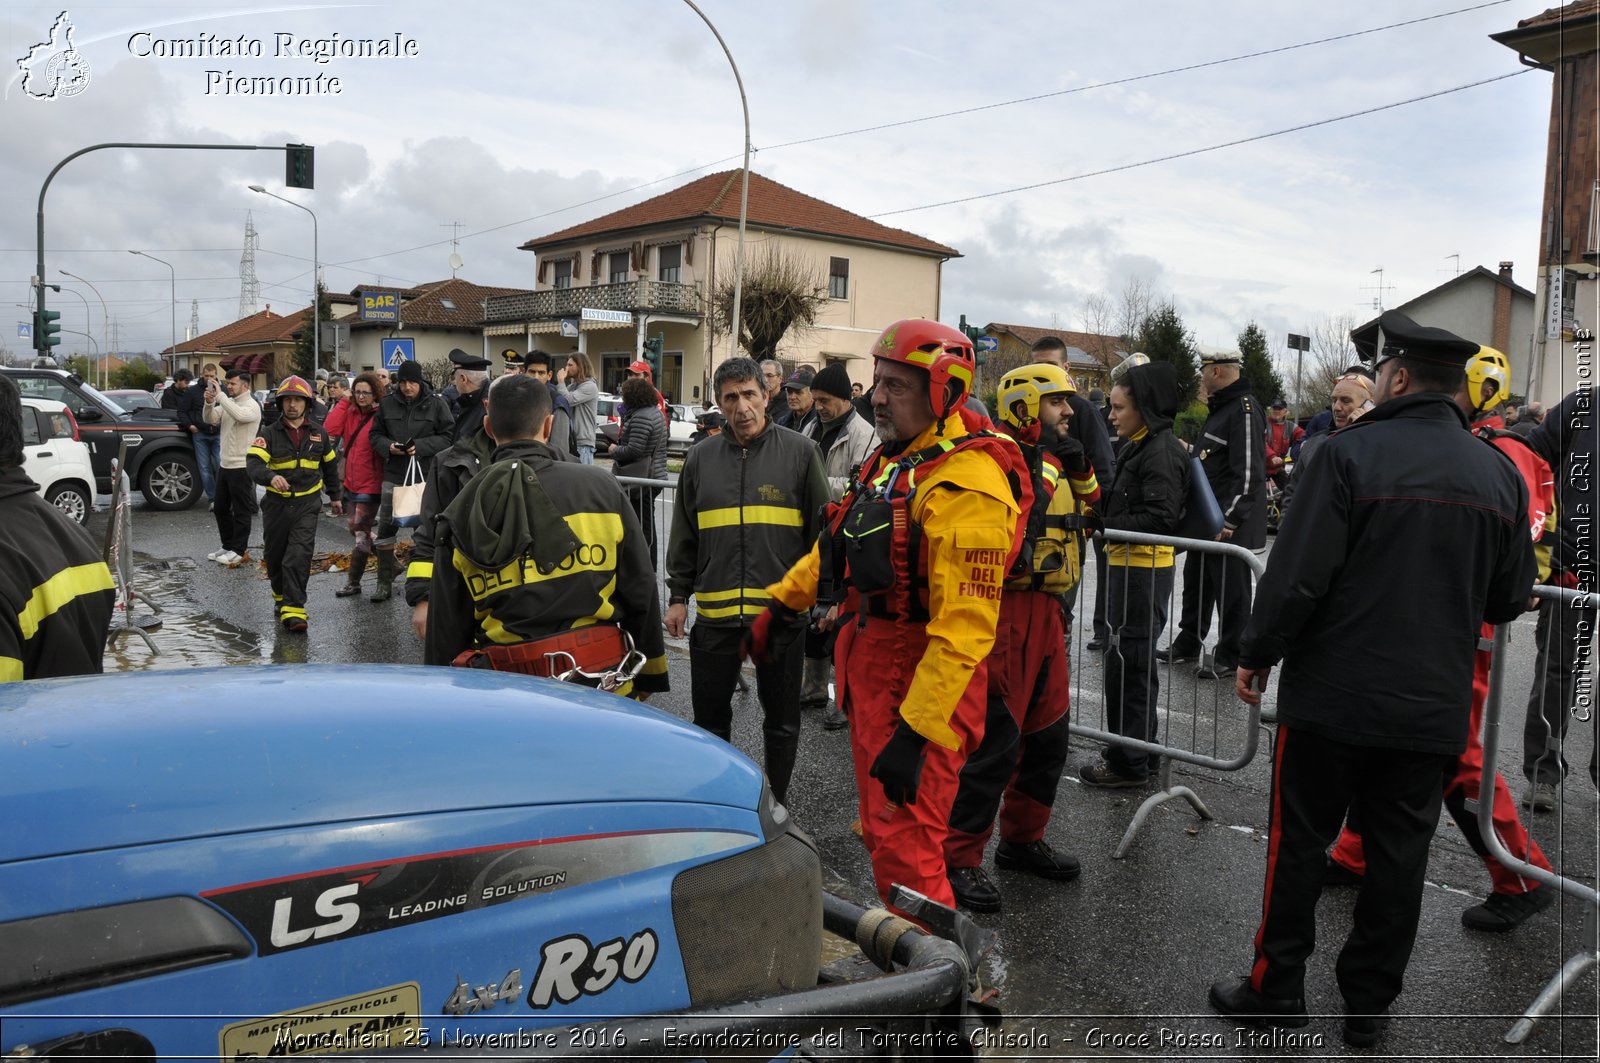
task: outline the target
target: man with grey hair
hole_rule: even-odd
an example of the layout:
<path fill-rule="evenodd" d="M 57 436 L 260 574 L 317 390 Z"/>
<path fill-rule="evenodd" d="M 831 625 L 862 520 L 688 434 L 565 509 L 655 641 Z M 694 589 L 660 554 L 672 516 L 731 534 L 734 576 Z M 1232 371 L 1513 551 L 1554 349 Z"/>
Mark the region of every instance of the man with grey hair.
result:
<path fill-rule="evenodd" d="M 717 367 L 713 393 L 726 423 L 725 431 L 690 448 L 678 480 L 667 552 L 668 605 L 664 625 L 674 638 L 689 633 L 691 690 L 695 724 L 728 741 L 731 737 L 732 697 L 750 644 L 765 647 L 755 655 L 757 693 L 764 713 L 765 767 L 775 797 L 784 802 L 799 746 L 804 616 L 787 611 L 777 616 L 769 590 L 817 541 L 821 508 L 830 498 L 819 450 L 808 438 L 773 424 L 767 414 L 761 367 L 751 359 L 735 356 Z M 696 597 L 696 623 L 688 629 L 688 599 Z"/>
<path fill-rule="evenodd" d="M 1507 426 L 1508 430 L 1525 438 L 1529 438 L 1544 420 L 1544 412 L 1542 404 L 1535 400 L 1522 407 L 1519 416 L 1514 423 L 1508 420 Z"/>
<path fill-rule="evenodd" d="M 483 390 L 489 379 L 487 371 L 491 364 L 487 358 L 469 354 L 458 348 L 450 351 L 448 357 L 453 365 L 452 383 L 456 398 L 450 400 L 455 420 L 454 441 L 469 439 L 481 429 L 485 415 L 484 401 L 486 394 Z"/>
<path fill-rule="evenodd" d="M 782 364 L 777 360 L 768 358 L 760 361 L 760 381 L 766 404 L 766 414 L 769 420 L 781 422 L 789 410 L 783 385 L 785 374 Z"/>

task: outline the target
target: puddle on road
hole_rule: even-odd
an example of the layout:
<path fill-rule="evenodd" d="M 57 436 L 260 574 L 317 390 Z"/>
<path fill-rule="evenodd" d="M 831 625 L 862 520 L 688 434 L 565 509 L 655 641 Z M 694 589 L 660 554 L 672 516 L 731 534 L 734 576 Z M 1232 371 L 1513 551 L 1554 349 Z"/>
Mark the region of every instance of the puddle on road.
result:
<path fill-rule="evenodd" d="M 139 635 L 129 632 L 112 639 L 105 656 L 106 671 L 164 670 L 202 666 L 253 664 L 284 660 L 259 635 L 200 610 L 188 593 L 188 582 L 183 576 L 195 568 L 193 561 L 145 561 L 134 564 L 133 589 L 162 610 L 155 615 L 147 605 L 136 601 L 133 617 L 138 621 L 154 618 L 161 621 L 161 627 L 150 635 L 158 651 L 154 654 Z"/>

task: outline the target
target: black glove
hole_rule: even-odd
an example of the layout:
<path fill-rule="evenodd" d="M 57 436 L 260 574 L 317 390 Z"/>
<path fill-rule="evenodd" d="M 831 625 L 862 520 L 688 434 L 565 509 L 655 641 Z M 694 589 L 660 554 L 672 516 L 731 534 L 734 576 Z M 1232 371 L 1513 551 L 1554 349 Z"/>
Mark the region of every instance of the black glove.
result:
<path fill-rule="evenodd" d="M 774 633 L 772 629 L 775 624 L 782 626 L 792 624 L 799 614 L 779 601 L 775 601 L 759 614 L 742 638 L 740 648 L 741 658 L 750 659 L 762 664 L 771 663 L 773 659 L 771 644 Z"/>
<path fill-rule="evenodd" d="M 872 764 L 868 774 L 882 783 L 885 795 L 890 801 L 903 806 L 915 804 L 925 752 L 926 739 L 902 720 L 887 743 Z"/>
<path fill-rule="evenodd" d="M 1089 470 L 1090 464 L 1083 444 L 1069 435 L 1060 435 L 1051 447 L 1051 451 L 1068 473 L 1081 475 Z"/>

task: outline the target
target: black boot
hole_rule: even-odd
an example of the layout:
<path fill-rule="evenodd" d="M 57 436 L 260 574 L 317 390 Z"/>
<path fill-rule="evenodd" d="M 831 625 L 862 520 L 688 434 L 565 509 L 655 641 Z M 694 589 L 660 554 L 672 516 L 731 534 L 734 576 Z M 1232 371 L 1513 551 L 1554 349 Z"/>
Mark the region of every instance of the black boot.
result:
<path fill-rule="evenodd" d="M 777 737 L 767 737 L 765 741 L 764 761 L 766 772 L 775 797 L 781 803 L 786 804 L 786 794 L 797 756 L 799 741 L 798 736 Z"/>
<path fill-rule="evenodd" d="M 377 550 L 378 560 L 376 586 L 369 600 L 375 602 L 384 602 L 391 598 L 393 581 L 395 574 L 395 550 L 393 546 L 385 547 L 379 546 Z"/>
<path fill-rule="evenodd" d="M 365 551 L 358 550 L 351 553 L 346 584 L 336 592 L 336 597 L 344 598 L 359 594 L 361 578 L 368 564 L 371 555 Z"/>

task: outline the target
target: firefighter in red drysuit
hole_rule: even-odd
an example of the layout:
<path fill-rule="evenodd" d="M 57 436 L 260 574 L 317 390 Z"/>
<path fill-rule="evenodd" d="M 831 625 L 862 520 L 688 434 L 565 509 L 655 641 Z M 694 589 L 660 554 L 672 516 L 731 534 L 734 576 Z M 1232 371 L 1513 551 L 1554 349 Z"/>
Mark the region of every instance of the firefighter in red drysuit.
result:
<path fill-rule="evenodd" d="M 1001 910 L 1001 894 L 982 866 L 984 849 L 999 813 L 1001 838 L 995 854 L 996 866 L 1059 881 L 1077 878 L 1082 868 L 1077 857 L 1055 851 L 1044 838 L 1067 755 L 1070 678 L 1063 619 L 1063 597 L 1078 584 L 1084 508 L 1100 498 L 1095 473 L 1082 446 L 1065 435 L 1075 387 L 1062 367 L 1040 362 L 1019 367 L 1003 376 L 997 394 L 998 429 L 1018 443 L 1030 470 L 1035 498 L 1026 519 L 1025 542 L 1003 588 L 995 644 L 989 660 L 988 712 L 982 741 L 963 769 L 944 848 L 952 891 L 960 905 L 981 913 Z"/>
<path fill-rule="evenodd" d="M 863 833 L 881 898 L 896 882 L 953 908 L 954 900 L 946 874 L 944 843 L 961 767 L 982 738 L 987 698 L 987 665 L 999 616 L 1002 584 L 1022 541 L 1021 517 L 1032 504 L 1032 487 L 1016 444 L 988 430 L 987 419 L 963 410 L 976 365 L 968 337 L 944 324 L 918 319 L 892 324 L 875 343 L 874 422 L 883 444 L 867 460 L 841 502 L 830 505 L 820 543 L 769 590 L 775 602 L 752 625 L 749 650 L 764 654 L 766 633 L 776 619 L 817 607 L 820 625 L 837 621 L 837 702 L 848 716 Z"/>
<path fill-rule="evenodd" d="M 1467 807 L 1479 799 L 1483 776 L 1482 721 L 1488 690 L 1494 625 L 1483 624 L 1475 664 L 1467 747 L 1445 778 L 1445 804 L 1469 845 L 1484 861 L 1492 881 L 1492 891 L 1484 902 L 1462 911 L 1461 921 L 1466 928 L 1491 932 L 1509 931 L 1553 902 L 1555 892 L 1523 878 L 1488 854 L 1475 812 Z M 1539 564 L 1540 584 L 1548 581 L 1551 548 L 1540 540 L 1556 523 L 1553 476 L 1549 465 L 1516 434 L 1505 431 L 1501 417 L 1487 413 L 1498 397 L 1509 393 L 1510 368 L 1503 353 L 1484 346 L 1466 365 L 1465 383 L 1456 400 L 1472 420 L 1472 431 L 1491 442 L 1514 462 L 1526 482 L 1529 496 L 1529 522 Z M 1496 772 L 1493 822 L 1497 836 L 1506 851 L 1542 869 L 1551 870 L 1551 864 L 1520 822 L 1516 804 L 1501 773 Z M 1348 822 L 1331 852 L 1330 883 L 1355 884 L 1365 873 L 1365 861 L 1359 823 Z"/>

